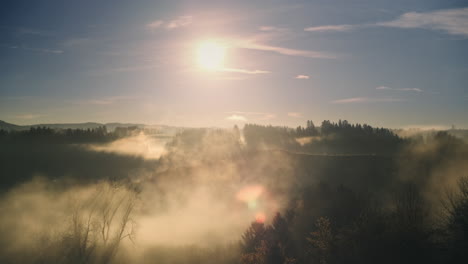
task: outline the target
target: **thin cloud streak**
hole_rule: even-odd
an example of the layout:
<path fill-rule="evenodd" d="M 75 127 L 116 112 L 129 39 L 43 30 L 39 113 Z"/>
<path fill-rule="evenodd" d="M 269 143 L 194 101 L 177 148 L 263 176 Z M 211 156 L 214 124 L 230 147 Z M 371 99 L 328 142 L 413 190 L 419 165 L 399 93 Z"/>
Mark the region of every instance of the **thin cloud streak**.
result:
<path fill-rule="evenodd" d="M 95 76 L 100 76 L 113 74 L 120 73 L 127 73 L 144 71 L 151 70 L 157 68 L 161 67 L 160 66 L 159 64 L 150 64 L 146 65 L 140 65 L 128 66 L 111 68 L 107 68 L 96 70 L 87 73 L 90 75 Z"/>
<path fill-rule="evenodd" d="M 306 75 L 298 75 L 294 78 L 297 79 L 310 79 L 310 76 Z"/>
<path fill-rule="evenodd" d="M 333 25 L 326 25 L 304 28 L 304 31 L 313 32 L 344 32 L 354 30 L 360 28 L 385 27 L 408 29 L 424 29 L 444 31 L 449 34 L 468 37 L 468 8 L 459 8 L 455 9 L 437 10 L 437 11 L 421 13 L 417 12 L 411 12 L 405 13 L 393 20 L 389 21 L 375 23 L 350 25 L 351 24 Z"/>
<path fill-rule="evenodd" d="M 468 38 L 468 8 L 455 9 L 439 10 L 425 13 L 411 12 L 403 14 L 398 18 L 392 21 L 376 23 L 379 26 L 401 28 L 418 28 L 444 31 L 449 34 L 467 36 Z"/>
<path fill-rule="evenodd" d="M 91 43 L 92 43 L 92 39 L 88 38 L 71 38 L 66 40 L 61 44 L 64 46 L 70 48 L 74 47 L 87 45 Z"/>
<path fill-rule="evenodd" d="M 65 51 L 56 49 L 38 48 L 34 48 L 22 46 L 10 45 L 0 45 L 2 46 L 11 49 L 18 49 L 28 51 L 38 52 L 42 53 L 55 54 L 60 54 L 65 53 L 63 52 Z"/>
<path fill-rule="evenodd" d="M 221 42 L 228 43 L 231 48 L 237 48 L 255 50 L 272 52 L 283 55 L 304 57 L 311 58 L 334 59 L 337 57 L 331 53 L 307 50 L 294 49 L 283 47 L 268 45 L 263 43 L 272 39 L 273 38 L 277 37 L 277 32 L 272 34 L 259 34 L 249 38 L 228 38 Z"/>
<path fill-rule="evenodd" d="M 275 46 L 272 46 L 258 43 L 250 42 L 251 43 L 246 43 L 240 47 L 243 48 L 257 50 L 265 51 L 269 51 L 284 55 L 295 56 L 306 57 L 311 58 L 334 59 L 336 58 L 336 56 L 328 53 L 314 51 L 306 50 L 293 49 Z"/>
<path fill-rule="evenodd" d="M 400 91 L 404 91 L 419 92 L 423 92 L 423 90 L 419 88 L 393 88 L 385 86 L 380 86 L 375 88 L 377 89 L 375 90 L 387 90 Z"/>
<path fill-rule="evenodd" d="M 43 30 L 39 30 L 30 28 L 26 28 L 20 27 L 21 28 L 17 28 L 16 31 L 19 35 L 29 35 L 36 36 L 47 37 L 54 36 L 54 35 L 51 31 Z"/>
<path fill-rule="evenodd" d="M 268 120 L 275 119 L 276 117 L 276 115 L 272 113 L 260 112 L 253 112 L 235 111 L 227 112 L 227 114 L 229 114 L 243 116 L 249 116 L 250 119 L 263 120 Z"/>
<path fill-rule="evenodd" d="M 168 22 L 166 27 L 169 29 L 174 29 L 187 26 L 191 24 L 192 22 L 192 16 L 181 16 L 176 19 L 172 20 Z"/>
<path fill-rule="evenodd" d="M 272 26 L 261 26 L 258 28 L 260 31 L 269 32 L 287 32 L 290 30 L 287 28 L 278 27 Z"/>
<path fill-rule="evenodd" d="M 261 120 L 268 120 L 275 119 L 276 117 L 276 115 L 274 114 L 268 114 L 264 115 L 264 116 L 259 119 Z"/>
<path fill-rule="evenodd" d="M 355 28 L 357 26 L 353 25 L 344 24 L 342 25 L 328 25 L 312 27 L 305 28 L 304 31 L 313 32 L 328 32 L 333 31 L 342 32 L 349 31 Z"/>
<path fill-rule="evenodd" d="M 122 67 L 110 69 L 111 72 L 134 72 L 139 71 L 148 70 L 152 69 L 157 68 L 160 66 L 158 65 L 143 65 L 139 66 L 136 66 Z"/>
<path fill-rule="evenodd" d="M 247 118 L 245 116 L 233 114 L 233 115 L 226 117 L 227 120 L 234 121 L 238 121 L 247 122 Z"/>
<path fill-rule="evenodd" d="M 94 99 L 82 101 L 75 102 L 75 104 L 84 105 L 111 105 L 115 103 L 127 100 L 129 100 L 137 98 L 138 97 L 132 96 L 113 96 L 115 97 L 110 97 L 98 99 Z"/>
<path fill-rule="evenodd" d="M 147 28 L 154 29 L 164 28 L 167 30 L 171 30 L 188 26 L 193 23 L 193 17 L 191 16 L 180 16 L 176 18 L 168 21 L 161 20 L 157 20 L 153 21 L 146 25 Z"/>
<path fill-rule="evenodd" d="M 288 112 L 287 114 L 289 117 L 298 118 L 302 117 L 302 113 L 298 112 Z"/>
<path fill-rule="evenodd" d="M 399 102 L 404 101 L 404 99 L 398 98 L 381 98 L 361 97 L 354 97 L 352 98 L 347 98 L 335 100 L 331 101 L 331 103 L 336 104 L 341 104 L 360 103 L 379 102 Z"/>
<path fill-rule="evenodd" d="M 219 71 L 226 72 L 240 73 L 247 74 L 266 74 L 271 73 L 270 71 L 262 70 L 251 70 L 235 68 L 224 68 Z"/>
<path fill-rule="evenodd" d="M 153 21 L 146 25 L 149 28 L 154 29 L 162 27 L 164 25 L 164 21 L 162 20 L 156 20 L 154 21 Z"/>

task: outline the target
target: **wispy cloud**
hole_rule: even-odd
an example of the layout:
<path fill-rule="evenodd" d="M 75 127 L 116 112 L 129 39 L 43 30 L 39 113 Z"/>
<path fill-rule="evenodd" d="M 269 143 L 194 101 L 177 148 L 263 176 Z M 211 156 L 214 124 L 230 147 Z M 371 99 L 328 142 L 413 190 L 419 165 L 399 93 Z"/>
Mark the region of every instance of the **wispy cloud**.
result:
<path fill-rule="evenodd" d="M 219 71 L 228 72 L 238 73 L 249 74 L 266 74 L 270 73 L 270 71 L 262 70 L 251 70 L 235 68 L 224 68 Z"/>
<path fill-rule="evenodd" d="M 94 76 L 99 76 L 115 74 L 122 73 L 128 73 L 145 71 L 152 70 L 161 66 L 158 64 L 152 63 L 154 64 L 145 64 L 137 65 L 125 66 L 109 68 L 104 68 L 87 72 L 87 74 Z"/>
<path fill-rule="evenodd" d="M 423 13 L 413 12 L 406 13 L 394 20 L 390 21 L 377 23 L 378 26 L 402 28 L 420 28 L 445 31 L 450 34 L 468 36 L 468 8 L 459 8 L 457 9 L 449 9 Z"/>
<path fill-rule="evenodd" d="M 415 29 L 417 28 L 443 31 L 449 34 L 456 35 L 460 35 L 468 37 L 468 8 L 459 8 L 457 9 L 452 9 L 440 10 L 429 12 L 411 12 L 405 13 L 393 20 L 375 23 L 349 25 L 351 24 L 333 25 L 324 25 L 304 28 L 304 30 L 310 32 L 342 32 L 349 31 L 361 28 L 384 27 L 388 27 L 408 29 Z"/>
<path fill-rule="evenodd" d="M 306 75 L 299 75 L 295 76 L 295 79 L 310 79 L 310 76 Z"/>
<path fill-rule="evenodd" d="M 155 29 L 164 28 L 168 30 L 171 30 L 183 27 L 189 26 L 193 21 L 193 17 L 191 16 L 180 16 L 174 19 L 165 21 L 166 20 L 155 20 L 147 24 L 146 27 L 150 28 L 151 29 Z"/>
<path fill-rule="evenodd" d="M 375 90 L 385 90 L 402 91 L 419 92 L 423 92 L 423 90 L 419 88 L 393 88 L 385 86 L 380 86 L 375 88 L 377 89 Z"/>
<path fill-rule="evenodd" d="M 213 77 L 212 80 L 229 81 L 238 81 L 247 80 L 248 78 L 244 76 L 243 77 L 237 76 L 215 76 L 217 77 Z"/>
<path fill-rule="evenodd" d="M 325 25 L 321 26 L 309 27 L 305 28 L 304 31 L 313 32 L 328 32 L 333 31 L 342 32 L 349 31 L 357 27 L 354 25 L 342 24 L 344 25 Z"/>
<path fill-rule="evenodd" d="M 40 48 L 36 48 L 22 47 L 22 49 L 32 51 L 45 53 L 60 54 L 64 53 L 64 51 L 63 50 L 55 49 Z"/>
<path fill-rule="evenodd" d="M 153 65 L 143 65 L 133 66 L 119 67 L 110 69 L 111 72 L 133 72 L 147 70 L 153 69 L 159 67 L 158 63 Z"/>
<path fill-rule="evenodd" d="M 363 97 L 354 97 L 352 98 L 347 98 L 335 100 L 331 101 L 331 103 L 338 104 L 342 104 L 359 103 L 378 102 L 399 102 L 404 101 L 404 99 L 398 98 L 389 97 L 385 98 L 381 98 Z"/>
<path fill-rule="evenodd" d="M 72 38 L 65 40 L 62 44 L 63 46 L 68 47 L 74 47 L 86 45 L 90 44 L 92 41 L 92 39 L 88 38 Z"/>
<path fill-rule="evenodd" d="M 184 27 L 190 25 L 192 22 L 192 16 L 181 16 L 177 18 L 168 22 L 166 27 L 169 29 L 175 29 L 180 27 Z"/>
<path fill-rule="evenodd" d="M 286 32 L 290 30 L 287 28 L 271 26 L 261 26 L 258 28 L 260 31 L 269 32 Z"/>
<path fill-rule="evenodd" d="M 16 31 L 19 35 L 30 35 L 46 37 L 52 36 L 54 35 L 51 31 L 34 29 L 30 28 L 24 28 L 20 27 L 22 28 L 17 28 Z"/>
<path fill-rule="evenodd" d="M 75 104 L 92 105 L 110 105 L 119 102 L 136 98 L 135 96 L 112 96 L 114 97 L 109 97 L 97 99 L 93 99 L 81 101 L 74 102 Z"/>
<path fill-rule="evenodd" d="M 264 120 L 269 120 L 274 119 L 277 117 L 275 116 L 277 115 L 273 114 L 269 113 L 271 114 L 265 114 L 259 119 Z"/>
<path fill-rule="evenodd" d="M 418 88 L 398 88 L 395 90 L 404 91 L 410 91 L 419 92 L 423 92 L 423 90 Z"/>
<path fill-rule="evenodd" d="M 268 120 L 275 119 L 276 117 L 276 115 L 272 113 L 262 112 L 254 112 L 236 111 L 230 111 L 232 112 L 227 112 L 227 114 L 231 114 L 233 116 L 239 116 L 248 117 L 249 119 L 262 120 Z"/>
<path fill-rule="evenodd" d="M 234 114 L 231 115 L 225 118 L 228 120 L 232 121 L 236 121 L 247 122 L 247 118 L 245 116 Z"/>
<path fill-rule="evenodd" d="M 304 57 L 311 58 L 334 59 L 338 57 L 334 54 L 327 52 L 308 50 L 288 48 L 286 47 L 267 44 L 271 41 L 288 40 L 295 37 L 287 30 L 282 31 L 278 28 L 270 27 L 263 27 L 263 32 L 248 36 L 228 36 L 224 38 L 217 39 L 218 42 L 223 43 L 229 48 L 233 48 L 254 50 L 271 52 L 283 55 Z"/>
<path fill-rule="evenodd" d="M 0 45 L 1 46 L 11 49 L 16 49 L 28 51 L 44 53 L 55 54 L 61 54 L 65 52 L 63 50 L 55 49 L 39 48 L 35 48 L 23 46 L 11 45 Z"/>
<path fill-rule="evenodd" d="M 302 117 L 302 113 L 298 112 L 288 112 L 287 114 L 289 117 L 298 118 Z"/>
<path fill-rule="evenodd" d="M 162 20 L 157 20 L 153 21 L 146 25 L 148 28 L 155 29 L 162 27 L 166 23 Z"/>
<path fill-rule="evenodd" d="M 312 58 L 320 58 L 331 59 L 336 58 L 336 56 L 328 53 L 315 51 L 295 49 L 285 48 L 286 47 L 273 46 L 265 44 L 258 43 L 253 41 L 241 41 L 236 44 L 241 48 L 243 48 L 255 50 L 266 51 L 274 52 L 279 54 L 293 56 L 298 56 Z"/>

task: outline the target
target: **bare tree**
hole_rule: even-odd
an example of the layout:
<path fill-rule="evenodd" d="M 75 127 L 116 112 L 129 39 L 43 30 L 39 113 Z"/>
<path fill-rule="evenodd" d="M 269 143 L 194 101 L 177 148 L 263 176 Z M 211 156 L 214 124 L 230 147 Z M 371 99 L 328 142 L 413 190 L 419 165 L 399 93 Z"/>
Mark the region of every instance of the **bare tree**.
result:
<path fill-rule="evenodd" d="M 107 263 L 111 262 L 118 252 L 119 247 L 122 241 L 126 239 L 133 241 L 135 233 L 135 225 L 132 218 L 137 200 L 137 194 L 121 185 L 113 185 L 106 183 L 100 183 L 92 194 L 85 198 L 79 198 L 74 208 L 71 216 L 70 227 L 68 231 L 63 238 L 65 248 L 67 263 Z"/>

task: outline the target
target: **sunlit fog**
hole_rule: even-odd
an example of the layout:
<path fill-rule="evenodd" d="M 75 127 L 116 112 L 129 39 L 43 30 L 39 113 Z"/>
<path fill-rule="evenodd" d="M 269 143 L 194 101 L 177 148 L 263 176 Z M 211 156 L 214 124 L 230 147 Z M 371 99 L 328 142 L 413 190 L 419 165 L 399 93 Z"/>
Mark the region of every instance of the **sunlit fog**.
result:
<path fill-rule="evenodd" d="M 468 263 L 468 3 L 464 1 L 423 0 L 407 1 L 362 0 L 358 1 L 323 0 L 189 1 L 93 1 L 2 1 L 0 20 L 0 263 L 5 264 L 151 264 L 323 264 Z"/>

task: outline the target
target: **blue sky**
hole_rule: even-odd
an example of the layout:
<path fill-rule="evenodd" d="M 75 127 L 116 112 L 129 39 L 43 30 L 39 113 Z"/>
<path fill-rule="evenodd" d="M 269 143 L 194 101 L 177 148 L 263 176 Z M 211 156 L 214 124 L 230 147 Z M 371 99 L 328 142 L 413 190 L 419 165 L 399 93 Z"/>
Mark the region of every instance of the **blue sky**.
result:
<path fill-rule="evenodd" d="M 308 118 L 318 123 L 325 119 L 336 120 L 340 119 L 386 127 L 444 127 L 453 125 L 468 128 L 468 5 L 467 1 L 429 0 L 413 1 L 345 0 L 296 1 L 41 1 L 16 1 L 2 1 L 0 13 L 0 119 L 17 124 L 72 122 L 136 122 L 190 126 L 231 126 L 235 124 L 254 123 L 295 126 L 303 125 Z M 223 66 L 215 70 L 203 70 L 197 63 L 197 46 L 207 41 L 214 41 L 225 49 Z"/>

